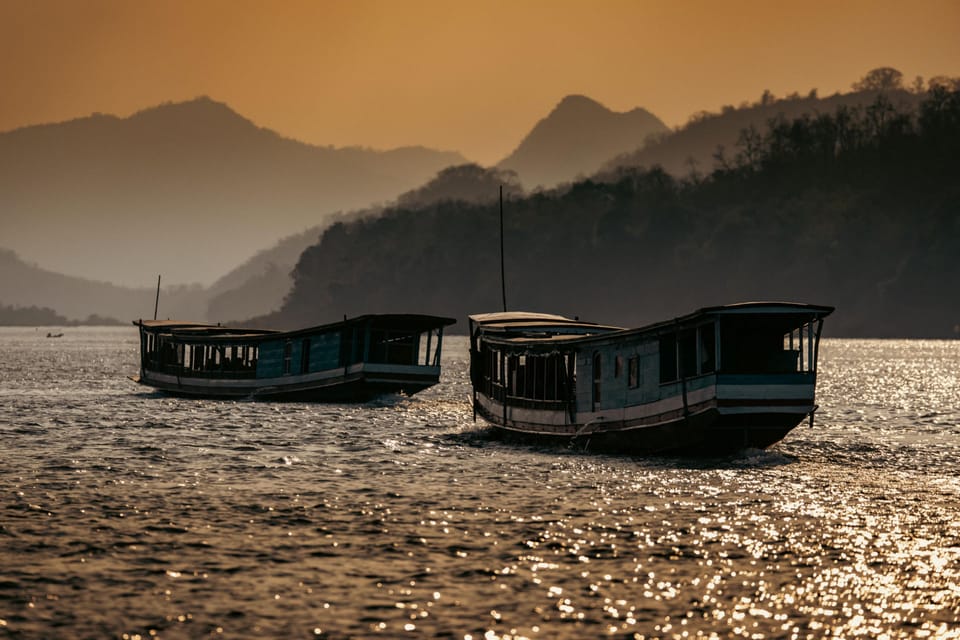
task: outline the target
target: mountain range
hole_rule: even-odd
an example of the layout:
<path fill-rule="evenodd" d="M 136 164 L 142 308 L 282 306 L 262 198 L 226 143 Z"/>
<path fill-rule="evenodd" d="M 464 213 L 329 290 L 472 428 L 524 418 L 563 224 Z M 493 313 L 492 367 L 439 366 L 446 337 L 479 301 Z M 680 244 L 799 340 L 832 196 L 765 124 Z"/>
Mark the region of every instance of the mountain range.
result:
<path fill-rule="evenodd" d="M 442 168 L 465 161 L 461 154 L 414 147 L 383 151 L 359 148 L 320 147 L 285 138 L 242 117 L 225 105 L 205 97 L 187 102 L 157 106 L 124 118 L 97 114 L 63 123 L 23 127 L 0 135 L 0 245 L 43 268 L 127 286 L 142 285 L 162 273 L 168 282 L 209 284 L 261 249 L 289 235 L 322 223 L 333 212 L 358 208 L 385 201 L 428 180 Z"/>
<path fill-rule="evenodd" d="M 640 108 L 620 115 L 583 96 L 567 96 L 533 129 L 495 173 L 484 177 L 459 154 L 414 147 L 386 151 L 310 146 L 258 126 L 221 103 L 206 97 L 148 108 L 125 118 L 98 114 L 59 123 L 23 127 L 0 135 L 0 248 L 15 251 L 0 261 L 0 303 L 49 306 L 75 320 L 94 313 L 125 318 L 142 315 L 157 273 L 163 275 L 163 300 L 194 318 L 231 319 L 262 313 L 280 304 L 291 283 L 290 272 L 302 250 L 315 241 L 330 222 L 351 215 L 373 215 L 384 202 L 412 206 L 437 198 L 484 198 L 484 191 L 495 197 L 495 182 L 507 183 L 509 193 L 519 193 L 521 183 L 550 186 L 597 169 L 610 155 L 638 147 L 651 132 L 666 129 L 660 121 Z M 199 283 L 202 287 L 169 288 L 169 283 Z"/>
<path fill-rule="evenodd" d="M 571 95 L 562 99 L 548 115 L 538 122 L 512 153 L 497 164 L 497 168 L 516 172 L 522 184 L 528 189 L 539 187 L 551 188 L 558 183 L 593 174 L 614 156 L 642 148 L 648 140 L 669 131 L 668 127 L 658 118 L 643 108 L 638 108 L 622 113 L 614 112 L 592 99 L 581 95 Z"/>
<path fill-rule="evenodd" d="M 65 123 L 28 127 L 0 134 L 0 244 L 17 251 L 0 253 L 0 304 L 50 307 L 74 320 L 94 314 L 125 319 L 148 316 L 152 309 L 156 273 L 163 273 L 160 316 L 227 321 L 259 316 L 283 306 L 294 282 L 291 275 L 305 249 L 317 244 L 331 223 L 377 218 L 387 206 L 415 209 L 456 201 L 481 204 L 495 199 L 497 185 L 504 185 L 507 198 L 523 197 L 524 187 L 543 189 L 588 175 L 610 182 L 623 167 L 663 167 L 677 178 L 718 165 L 718 148 L 724 148 L 732 162 L 743 130 L 765 127 L 771 119 L 830 112 L 840 106 L 859 108 L 877 98 L 876 92 L 865 91 L 819 98 L 814 94 L 724 108 L 720 113 L 699 113 L 685 126 L 672 131 L 642 108 L 619 114 L 584 96 L 567 96 L 525 136 L 514 152 L 490 169 L 468 164 L 458 153 L 409 148 L 380 153 L 369 149 L 318 147 L 287 139 L 253 124 L 223 104 L 207 98 L 155 107 L 124 118 L 96 114 Z M 906 91 L 886 92 L 901 107 L 915 106 L 919 97 Z M 214 281 L 211 285 L 177 286 L 177 282 Z"/>

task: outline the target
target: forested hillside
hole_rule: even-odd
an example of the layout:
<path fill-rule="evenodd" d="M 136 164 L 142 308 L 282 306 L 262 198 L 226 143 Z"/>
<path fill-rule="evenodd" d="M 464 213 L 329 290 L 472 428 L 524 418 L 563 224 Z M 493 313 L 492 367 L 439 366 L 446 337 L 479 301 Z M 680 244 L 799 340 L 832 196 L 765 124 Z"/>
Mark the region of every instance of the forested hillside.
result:
<path fill-rule="evenodd" d="M 838 306 L 827 330 L 831 336 L 953 337 L 960 322 L 960 191 L 957 169 L 960 158 L 960 93 L 936 86 L 915 111 L 899 109 L 884 94 L 865 109 L 842 106 L 832 113 L 771 121 L 765 130 L 745 134 L 718 170 L 700 179 L 678 180 L 661 169 L 625 169 L 560 190 L 507 200 L 505 240 L 508 308 L 565 313 L 611 324 L 638 325 L 710 305 L 757 299 L 793 300 Z M 500 309 L 498 206 L 445 201 L 421 208 L 393 208 L 379 218 L 334 225 L 302 255 L 295 271 L 295 286 L 281 311 L 268 320 L 286 326 L 327 321 L 368 312 L 409 311 L 457 316 L 462 331 L 466 314 Z"/>

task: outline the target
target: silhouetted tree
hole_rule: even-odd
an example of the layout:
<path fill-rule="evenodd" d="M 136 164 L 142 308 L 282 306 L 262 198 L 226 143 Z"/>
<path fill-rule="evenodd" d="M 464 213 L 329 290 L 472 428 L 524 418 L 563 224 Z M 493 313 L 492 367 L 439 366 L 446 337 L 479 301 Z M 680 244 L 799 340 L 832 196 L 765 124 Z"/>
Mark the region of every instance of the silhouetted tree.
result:
<path fill-rule="evenodd" d="M 928 82 L 928 90 L 932 90 L 938 87 L 950 91 L 956 91 L 960 90 L 960 77 L 951 77 L 943 75 L 939 75 L 931 78 Z"/>
<path fill-rule="evenodd" d="M 69 324 L 68 320 L 50 308 L 33 306 L 27 307 L 20 307 L 8 306 L 0 304 L 0 325 L 13 326 L 63 326 Z"/>
<path fill-rule="evenodd" d="M 740 150 L 737 155 L 736 164 L 741 168 L 752 169 L 756 168 L 763 153 L 763 137 L 755 126 L 751 125 L 741 131 L 738 138 L 737 145 Z"/>
<path fill-rule="evenodd" d="M 852 84 L 852 88 L 856 91 L 863 91 L 874 90 L 878 91 L 889 90 L 902 89 L 902 79 L 903 75 L 899 70 L 889 67 L 880 67 L 870 71 L 862 78 Z"/>
<path fill-rule="evenodd" d="M 422 187 L 405 193 L 398 197 L 397 204 L 402 207 L 420 207 L 443 201 L 460 201 L 478 203 L 497 200 L 499 192 L 499 186 L 503 185 L 505 196 L 522 196 L 523 188 L 515 171 L 492 168 L 484 168 L 476 164 L 465 164 L 446 168 L 439 172 L 432 180 Z"/>

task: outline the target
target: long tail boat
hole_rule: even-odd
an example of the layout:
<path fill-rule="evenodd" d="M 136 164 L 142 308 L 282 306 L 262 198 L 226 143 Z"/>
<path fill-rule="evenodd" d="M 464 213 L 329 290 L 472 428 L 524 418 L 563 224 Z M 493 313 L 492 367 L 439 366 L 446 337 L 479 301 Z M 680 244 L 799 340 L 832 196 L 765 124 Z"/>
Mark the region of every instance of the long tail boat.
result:
<path fill-rule="evenodd" d="M 784 302 L 754 302 L 704 308 L 682 317 L 634 329 L 600 325 L 548 314 L 516 312 L 489 313 L 470 316 L 470 365 L 474 413 L 504 432 L 551 439 L 577 440 L 593 448 L 632 453 L 673 452 L 720 452 L 750 447 L 766 448 L 780 441 L 803 420 L 813 421 L 819 345 L 823 321 L 834 307 Z"/>
<path fill-rule="evenodd" d="M 403 393 L 410 395 L 436 384 L 439 380 L 443 328 L 455 323 L 453 319 L 433 316 L 406 314 L 363 315 L 335 323 L 287 332 L 223 327 L 210 324 L 172 321 L 136 320 L 140 337 L 140 372 L 135 381 L 175 395 L 214 398 L 246 398 L 258 400 L 332 401 L 366 401 L 384 394 Z"/>

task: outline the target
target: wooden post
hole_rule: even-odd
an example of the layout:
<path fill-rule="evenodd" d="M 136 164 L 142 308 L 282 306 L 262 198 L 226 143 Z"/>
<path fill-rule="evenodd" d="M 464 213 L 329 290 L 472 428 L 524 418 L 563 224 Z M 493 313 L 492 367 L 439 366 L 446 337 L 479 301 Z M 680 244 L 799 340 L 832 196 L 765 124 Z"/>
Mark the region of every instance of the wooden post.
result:
<path fill-rule="evenodd" d="M 500 227 L 500 251 L 501 273 L 502 304 L 504 313 L 507 309 L 505 287 L 504 251 L 504 233 L 503 210 L 503 186 L 500 184 L 500 213 L 499 217 Z"/>
<path fill-rule="evenodd" d="M 154 320 L 158 319 L 157 318 L 158 304 L 159 300 L 160 286 L 161 275 L 158 273 L 158 280 L 156 294 L 155 303 Z"/>

